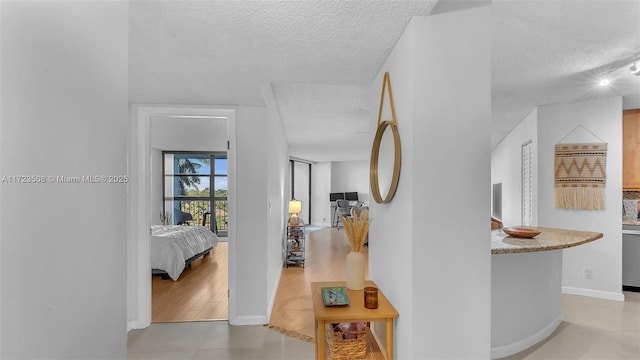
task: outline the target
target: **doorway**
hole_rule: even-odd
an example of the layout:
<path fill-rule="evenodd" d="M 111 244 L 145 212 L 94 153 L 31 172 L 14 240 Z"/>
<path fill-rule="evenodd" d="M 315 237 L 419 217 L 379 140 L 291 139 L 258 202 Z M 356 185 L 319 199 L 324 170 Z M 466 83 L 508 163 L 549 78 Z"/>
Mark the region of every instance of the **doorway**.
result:
<path fill-rule="evenodd" d="M 226 152 L 162 150 L 162 169 L 152 169 L 152 190 L 154 186 L 154 179 L 161 178 L 162 199 L 162 211 L 165 226 L 171 226 L 171 231 L 159 237 L 152 236 L 151 241 L 166 242 L 190 250 L 201 241 L 206 241 L 206 236 L 210 237 L 212 249 L 206 255 L 192 260 L 176 280 L 169 279 L 158 269 L 152 279 L 152 322 L 170 322 L 228 320 L 228 243 L 228 169 Z M 180 236 L 182 230 L 189 231 L 200 231 L 197 237 L 185 232 L 184 237 Z M 190 141 L 182 146 L 186 148 L 199 145 Z M 156 136 L 152 125 L 151 139 Z M 158 254 L 151 253 L 152 261 Z M 176 247 L 164 248 L 168 252 Z M 173 244 L 174 238 L 181 240 Z M 202 226 L 208 229 L 194 228 Z M 226 134 L 226 123 L 223 128 Z"/>
<path fill-rule="evenodd" d="M 132 120 L 130 158 L 129 211 L 128 242 L 128 310 L 129 314 L 128 329 L 143 328 L 151 324 L 151 284 L 149 230 L 163 205 L 163 190 L 160 179 L 153 179 L 153 171 L 161 167 L 161 163 L 154 159 L 162 158 L 161 149 L 186 150 L 175 144 L 189 144 L 189 150 L 197 150 L 217 152 L 226 152 L 228 193 L 227 225 L 228 224 L 227 244 L 228 320 L 233 321 L 235 317 L 236 299 L 236 285 L 234 281 L 236 269 L 235 229 L 235 161 L 236 111 L 232 109 L 178 106 L 173 107 L 132 105 Z M 191 127 L 208 128 L 214 123 L 224 123 L 225 131 L 210 132 L 197 130 Z M 203 139 L 208 142 L 206 146 L 196 145 Z"/>

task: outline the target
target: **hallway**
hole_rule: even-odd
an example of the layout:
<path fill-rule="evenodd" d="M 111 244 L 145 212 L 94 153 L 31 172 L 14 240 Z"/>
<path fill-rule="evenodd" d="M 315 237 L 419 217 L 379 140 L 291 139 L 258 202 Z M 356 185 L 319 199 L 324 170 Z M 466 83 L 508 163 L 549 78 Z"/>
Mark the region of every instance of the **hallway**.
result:
<path fill-rule="evenodd" d="M 291 267 L 283 269 L 269 324 L 270 327 L 289 335 L 308 341 L 314 341 L 313 307 L 311 297 L 311 282 L 324 281 L 344 281 L 346 277 L 345 271 L 346 257 L 351 249 L 344 230 L 337 230 L 333 227 L 313 232 L 307 235 L 305 267 Z M 366 245 L 362 251 L 368 260 L 368 248 Z"/>

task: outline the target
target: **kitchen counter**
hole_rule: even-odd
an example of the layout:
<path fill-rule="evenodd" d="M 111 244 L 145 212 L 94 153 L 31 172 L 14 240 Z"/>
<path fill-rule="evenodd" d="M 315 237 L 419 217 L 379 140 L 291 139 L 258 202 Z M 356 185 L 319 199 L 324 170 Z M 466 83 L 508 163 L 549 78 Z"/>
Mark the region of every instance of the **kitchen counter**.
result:
<path fill-rule="evenodd" d="M 640 220 L 638 219 L 623 219 L 622 224 L 625 225 L 640 225 Z"/>
<path fill-rule="evenodd" d="M 492 254 L 497 254 L 516 253 L 546 251 L 568 248 L 590 242 L 604 237 L 602 233 L 594 232 L 570 230 L 540 227 L 536 227 L 542 233 L 533 238 L 519 238 L 511 237 L 500 230 L 492 230 L 491 249 Z"/>
<path fill-rule="evenodd" d="M 531 239 L 509 237 L 504 232 L 497 230 L 492 231 L 491 248 L 492 253 L 491 270 L 491 359 L 503 358 L 524 350 L 544 340 L 555 331 L 562 321 L 562 312 L 561 295 L 562 291 L 563 251 L 572 251 L 570 248 L 602 238 L 603 233 L 538 227 L 543 232 Z"/>

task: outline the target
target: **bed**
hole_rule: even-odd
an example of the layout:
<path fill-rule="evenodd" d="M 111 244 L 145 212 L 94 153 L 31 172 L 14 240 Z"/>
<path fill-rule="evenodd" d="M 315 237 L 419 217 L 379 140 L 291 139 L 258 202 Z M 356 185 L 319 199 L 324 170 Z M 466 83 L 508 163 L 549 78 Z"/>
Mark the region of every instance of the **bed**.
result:
<path fill-rule="evenodd" d="M 216 246 L 219 240 L 217 236 L 208 228 L 203 226 L 169 225 L 170 226 L 158 225 L 151 225 L 150 253 L 150 259 L 152 274 L 158 274 L 169 277 L 175 281 L 187 266 L 194 260 L 209 254 L 212 248 Z"/>

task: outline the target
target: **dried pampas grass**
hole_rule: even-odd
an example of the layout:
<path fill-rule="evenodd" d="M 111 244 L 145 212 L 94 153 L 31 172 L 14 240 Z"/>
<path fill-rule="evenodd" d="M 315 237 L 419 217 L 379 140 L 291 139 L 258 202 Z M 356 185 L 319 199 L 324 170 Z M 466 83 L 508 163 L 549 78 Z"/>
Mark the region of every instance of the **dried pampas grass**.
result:
<path fill-rule="evenodd" d="M 359 252 L 362 248 L 366 240 L 370 223 L 369 222 L 369 214 L 367 210 L 362 210 L 353 217 L 346 218 L 341 215 L 339 216 L 344 226 L 352 251 Z"/>

